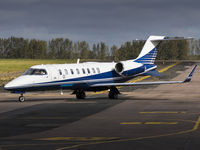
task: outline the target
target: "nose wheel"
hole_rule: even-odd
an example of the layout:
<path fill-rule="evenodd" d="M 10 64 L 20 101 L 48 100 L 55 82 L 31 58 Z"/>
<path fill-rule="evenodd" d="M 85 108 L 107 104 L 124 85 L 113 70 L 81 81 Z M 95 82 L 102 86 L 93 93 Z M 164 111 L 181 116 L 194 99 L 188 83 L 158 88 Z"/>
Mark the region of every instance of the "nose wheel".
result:
<path fill-rule="evenodd" d="M 19 102 L 24 102 L 25 100 L 25 96 L 24 98 L 23 93 L 20 97 L 19 95 L 19 100 L 18 98 Z"/>

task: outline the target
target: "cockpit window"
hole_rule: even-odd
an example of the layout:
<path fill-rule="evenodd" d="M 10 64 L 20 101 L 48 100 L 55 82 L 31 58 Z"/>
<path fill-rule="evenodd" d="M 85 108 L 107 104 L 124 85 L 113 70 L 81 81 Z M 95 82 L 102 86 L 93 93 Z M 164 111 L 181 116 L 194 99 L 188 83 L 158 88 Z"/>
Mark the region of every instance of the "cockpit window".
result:
<path fill-rule="evenodd" d="M 45 69 L 37 69 L 31 68 L 27 70 L 23 75 L 47 75 L 47 73 Z"/>

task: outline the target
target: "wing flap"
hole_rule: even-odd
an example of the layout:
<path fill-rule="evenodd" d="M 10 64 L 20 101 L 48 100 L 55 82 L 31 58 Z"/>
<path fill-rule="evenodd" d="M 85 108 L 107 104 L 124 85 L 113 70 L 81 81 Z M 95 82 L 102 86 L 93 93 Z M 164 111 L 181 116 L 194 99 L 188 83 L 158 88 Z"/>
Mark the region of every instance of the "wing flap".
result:
<path fill-rule="evenodd" d="M 182 83 L 185 81 L 159 81 L 157 82 L 142 82 L 128 83 L 109 83 L 95 84 L 90 86 L 93 87 L 99 87 L 106 86 L 104 87 L 115 86 L 127 86 L 142 85 L 153 85 L 168 84 Z"/>

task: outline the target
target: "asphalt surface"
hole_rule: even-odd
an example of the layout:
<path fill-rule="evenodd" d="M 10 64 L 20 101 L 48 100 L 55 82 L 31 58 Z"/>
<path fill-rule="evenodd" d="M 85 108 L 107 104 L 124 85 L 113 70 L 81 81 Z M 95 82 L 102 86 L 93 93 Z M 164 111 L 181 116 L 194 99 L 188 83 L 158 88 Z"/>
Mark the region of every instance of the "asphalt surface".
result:
<path fill-rule="evenodd" d="M 176 85 L 166 85 L 152 86 L 147 88 L 141 87 L 133 90 L 124 88 L 122 96 L 121 94 L 118 100 L 109 100 L 106 93 L 102 93 L 98 94 L 88 93 L 88 98 L 85 100 L 76 100 L 69 92 L 62 95 L 54 92 L 26 94 L 26 102 L 21 103 L 17 101 L 17 96 L 6 93 L 0 93 L 0 150 L 33 150 L 37 149 L 48 150 L 54 149 L 61 150 L 67 149 L 86 150 L 120 150 L 124 149 L 137 150 L 198 150 L 200 145 L 199 138 L 200 140 L 200 102 L 199 97 L 200 81 L 199 76 L 200 74 L 198 66 L 191 83 Z M 182 80 L 185 78 L 192 68 L 191 64 L 179 64 L 165 72 L 163 79 Z M 153 80 L 159 80 L 154 78 Z M 152 80 L 151 78 L 147 80 Z"/>

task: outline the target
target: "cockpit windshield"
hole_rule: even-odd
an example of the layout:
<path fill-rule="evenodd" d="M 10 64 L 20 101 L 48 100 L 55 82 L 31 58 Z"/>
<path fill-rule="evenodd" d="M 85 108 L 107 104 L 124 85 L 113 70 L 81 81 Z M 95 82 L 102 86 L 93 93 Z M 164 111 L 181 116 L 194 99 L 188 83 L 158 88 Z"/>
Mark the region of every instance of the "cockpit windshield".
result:
<path fill-rule="evenodd" d="M 27 70 L 23 75 L 47 75 L 47 73 L 45 69 L 37 69 L 31 68 Z"/>

